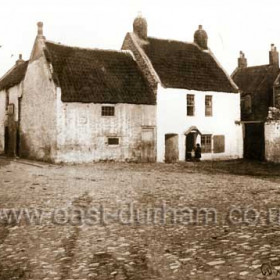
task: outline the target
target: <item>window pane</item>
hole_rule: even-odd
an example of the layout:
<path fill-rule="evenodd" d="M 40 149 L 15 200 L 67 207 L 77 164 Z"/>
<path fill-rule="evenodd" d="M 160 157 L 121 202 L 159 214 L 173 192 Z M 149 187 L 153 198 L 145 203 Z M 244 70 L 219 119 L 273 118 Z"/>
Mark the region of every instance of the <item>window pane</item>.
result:
<path fill-rule="evenodd" d="M 212 140 L 212 136 L 210 135 L 202 135 L 201 138 L 201 147 L 202 153 L 209 153 L 211 152 Z"/>
<path fill-rule="evenodd" d="M 115 114 L 115 108 L 112 106 L 102 106 L 102 110 L 101 115 L 104 116 L 114 116 Z"/>
<path fill-rule="evenodd" d="M 195 110 L 195 104 L 194 95 L 190 94 L 188 94 L 187 97 L 187 116 L 194 116 Z"/>
<path fill-rule="evenodd" d="M 108 145 L 119 145 L 119 138 L 113 137 L 115 138 L 108 138 Z"/>
<path fill-rule="evenodd" d="M 205 96 L 205 115 L 208 116 L 212 116 L 212 96 Z"/>

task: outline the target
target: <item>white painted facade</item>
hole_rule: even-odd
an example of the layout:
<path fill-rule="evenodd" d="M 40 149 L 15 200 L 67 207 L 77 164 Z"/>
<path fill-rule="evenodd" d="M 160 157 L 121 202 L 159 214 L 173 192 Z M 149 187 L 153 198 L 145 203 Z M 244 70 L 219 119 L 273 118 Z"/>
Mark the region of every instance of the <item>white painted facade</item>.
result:
<path fill-rule="evenodd" d="M 61 89 L 57 87 L 57 149 L 55 162 L 73 162 L 78 163 L 105 160 L 130 161 L 141 161 L 143 149 L 143 133 L 147 130 L 153 131 L 151 142 L 155 143 L 156 131 L 156 106 L 150 105 L 122 104 L 124 103 L 112 104 L 79 103 L 75 102 L 69 103 L 61 101 Z M 101 116 L 101 106 L 113 106 L 115 109 L 115 116 Z M 107 139 L 111 137 L 119 139 L 119 145 L 109 145 Z"/>
<path fill-rule="evenodd" d="M 212 134 L 212 140 L 214 135 L 225 135 L 225 153 L 213 153 L 213 139 L 212 142 L 212 153 L 202 153 L 202 160 L 223 159 L 231 159 L 242 158 L 243 154 L 243 141 L 242 126 L 237 122 L 240 122 L 240 93 L 208 92 L 200 92 L 191 90 L 164 88 L 158 85 L 157 98 L 157 162 L 164 162 L 165 158 L 165 134 L 178 134 L 178 139 L 179 161 L 185 161 L 185 141 L 186 137 L 185 133 L 190 127 L 195 126 L 203 134 Z M 193 94 L 195 97 L 195 112 L 194 116 L 187 116 L 187 94 Z M 212 116 L 205 116 L 205 95 L 212 95 Z M 196 143 L 200 143 L 200 136 L 198 135 Z"/>

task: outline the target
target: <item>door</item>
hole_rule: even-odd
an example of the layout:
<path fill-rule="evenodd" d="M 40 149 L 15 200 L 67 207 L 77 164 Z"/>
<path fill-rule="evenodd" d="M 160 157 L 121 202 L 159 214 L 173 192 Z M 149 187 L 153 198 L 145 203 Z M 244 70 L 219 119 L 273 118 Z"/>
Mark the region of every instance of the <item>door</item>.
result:
<path fill-rule="evenodd" d="M 196 134 L 194 133 L 189 133 L 186 135 L 185 146 L 185 151 L 186 151 L 185 155 L 185 159 L 187 160 L 191 159 L 191 153 L 195 146 L 196 136 Z"/>
<path fill-rule="evenodd" d="M 166 134 L 165 137 L 165 162 L 168 163 L 172 163 L 178 161 L 179 157 L 178 142 L 178 135 L 176 134 Z"/>
<path fill-rule="evenodd" d="M 8 126 L 5 126 L 5 130 L 4 141 L 4 151 L 7 156 L 9 149 L 9 130 Z"/>
<path fill-rule="evenodd" d="M 144 162 L 154 162 L 156 158 L 155 151 L 155 141 L 154 128 L 142 128 L 142 150 L 141 161 Z"/>
<path fill-rule="evenodd" d="M 248 159 L 263 160 L 264 158 L 264 124 L 262 123 L 249 123 L 245 124 L 245 128 L 244 149 L 244 158 Z"/>

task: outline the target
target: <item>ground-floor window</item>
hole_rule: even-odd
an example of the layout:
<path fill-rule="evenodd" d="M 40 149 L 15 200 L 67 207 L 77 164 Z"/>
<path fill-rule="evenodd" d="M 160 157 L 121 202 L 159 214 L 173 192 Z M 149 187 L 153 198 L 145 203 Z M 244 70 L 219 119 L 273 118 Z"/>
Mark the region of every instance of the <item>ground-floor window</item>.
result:
<path fill-rule="evenodd" d="M 212 135 L 201 135 L 201 152 L 204 153 L 211 153 L 212 141 Z"/>
<path fill-rule="evenodd" d="M 108 145 L 119 145 L 119 138 L 115 137 L 109 137 L 108 140 Z"/>

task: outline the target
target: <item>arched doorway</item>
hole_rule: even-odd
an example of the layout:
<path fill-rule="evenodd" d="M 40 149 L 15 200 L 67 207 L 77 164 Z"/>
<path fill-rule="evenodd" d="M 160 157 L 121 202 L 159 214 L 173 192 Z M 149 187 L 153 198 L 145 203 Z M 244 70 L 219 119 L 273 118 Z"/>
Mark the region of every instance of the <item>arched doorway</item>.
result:
<path fill-rule="evenodd" d="M 194 149 L 197 142 L 197 136 L 202 134 L 200 132 L 195 126 L 191 126 L 185 133 L 186 136 L 185 141 L 185 160 L 187 161 L 191 159 L 192 157 L 192 155 L 191 154 L 193 149 Z"/>

